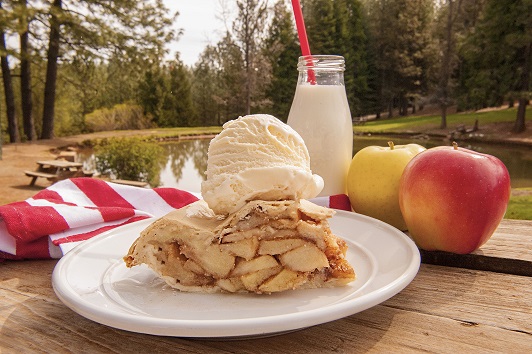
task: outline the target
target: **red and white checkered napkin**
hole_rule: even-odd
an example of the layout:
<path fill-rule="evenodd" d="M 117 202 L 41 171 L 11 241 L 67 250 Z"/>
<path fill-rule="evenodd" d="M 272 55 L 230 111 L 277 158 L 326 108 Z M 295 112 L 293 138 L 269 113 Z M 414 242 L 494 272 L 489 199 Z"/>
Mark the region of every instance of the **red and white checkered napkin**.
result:
<path fill-rule="evenodd" d="M 106 182 L 102 180 L 91 178 L 74 178 L 61 181 L 43 190 L 27 200 L 0 206 L 0 259 L 28 259 L 59 258 L 81 242 L 101 233 L 126 224 L 152 217 L 160 217 L 173 210 L 198 200 L 193 194 L 173 188 L 158 188 L 148 189 Z M 333 208 L 350 210 L 349 199 L 344 195 L 312 199 L 314 203 Z"/>

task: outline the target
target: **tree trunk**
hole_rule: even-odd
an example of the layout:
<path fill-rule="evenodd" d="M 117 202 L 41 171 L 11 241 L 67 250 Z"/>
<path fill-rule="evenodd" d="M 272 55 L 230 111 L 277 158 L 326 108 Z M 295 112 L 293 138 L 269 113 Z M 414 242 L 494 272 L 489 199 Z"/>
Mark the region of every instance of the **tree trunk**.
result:
<path fill-rule="evenodd" d="M 6 53 L 1 56 L 1 68 L 2 72 L 4 89 L 6 105 L 6 111 L 8 123 L 8 130 L 10 142 L 20 142 L 20 138 L 18 130 L 18 125 L 16 117 L 15 105 L 15 101 L 11 74 L 9 66 L 8 58 Z M 5 38 L 5 34 L 3 30 L 4 29 L 0 29 L 0 49 L 4 54 L 6 49 Z M 2 4 L 0 0 L 0 9 L 2 8 Z"/>
<path fill-rule="evenodd" d="M 21 76 L 21 96 L 22 112 L 24 132 L 28 140 L 32 141 L 36 140 L 35 123 L 34 125 L 33 111 L 31 81 L 30 54 L 28 39 L 29 33 L 29 24 L 26 12 L 27 2 L 22 0 L 21 4 L 24 9 L 24 13 L 21 19 L 21 28 L 23 31 L 20 35 L 20 48 L 21 60 L 20 64 Z"/>
<path fill-rule="evenodd" d="M 441 93 L 440 102 L 441 116 L 440 129 L 444 129 L 447 127 L 446 114 L 448 103 L 448 94 L 451 59 L 453 44 L 452 42 L 453 38 L 453 0 L 448 1 L 446 29 L 445 34 L 445 46 L 443 50 L 442 63 L 440 74 L 439 88 Z"/>
<path fill-rule="evenodd" d="M 59 54 L 60 24 L 57 16 L 62 10 L 62 0 L 54 0 L 51 10 L 49 45 L 47 59 L 46 79 L 44 92 L 43 123 L 41 135 L 41 139 L 50 139 L 54 137 L 54 110 L 56 89 L 57 71 L 57 63 Z"/>
<path fill-rule="evenodd" d="M 441 118 L 440 129 L 446 129 L 447 127 L 446 112 L 447 114 L 447 105 L 443 104 L 442 104 L 440 108 L 441 108 Z"/>
<path fill-rule="evenodd" d="M 251 48 L 253 39 L 252 34 L 248 29 L 251 27 L 248 21 L 244 23 L 246 30 L 245 29 L 244 46 L 244 63 L 246 67 L 246 115 L 251 114 L 251 74 L 252 76 L 251 69 Z"/>
<path fill-rule="evenodd" d="M 518 107 L 516 120 L 512 131 L 517 134 L 526 130 L 526 125 L 525 121 L 526 115 L 526 107 L 529 101 L 527 92 L 528 93 L 530 85 L 530 81 L 531 57 L 532 56 L 531 45 L 529 42 L 524 48 L 524 59 L 521 74 L 520 86 L 521 94 Z"/>
<path fill-rule="evenodd" d="M 519 100 L 519 101 L 516 120 L 513 128 L 513 132 L 516 133 L 524 132 L 526 129 L 525 119 L 526 115 L 526 108 L 528 104 L 528 98 L 523 98 Z"/>
<path fill-rule="evenodd" d="M 402 106 L 402 116 L 408 116 L 408 100 L 404 95 L 401 100 Z"/>
<path fill-rule="evenodd" d="M 245 47 L 246 45 L 245 53 L 246 77 L 246 115 L 249 115 L 251 112 L 251 74 L 252 76 L 251 69 L 252 71 L 250 56 L 250 48 L 249 50 L 250 44 L 246 42 Z"/>

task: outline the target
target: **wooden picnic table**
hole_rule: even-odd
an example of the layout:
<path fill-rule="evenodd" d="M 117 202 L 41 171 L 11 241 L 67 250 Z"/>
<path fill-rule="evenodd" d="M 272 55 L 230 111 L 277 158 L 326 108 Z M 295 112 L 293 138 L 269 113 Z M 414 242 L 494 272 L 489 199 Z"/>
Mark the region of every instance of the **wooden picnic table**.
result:
<path fill-rule="evenodd" d="M 60 160 L 42 160 L 35 162 L 38 164 L 38 168 L 41 170 L 49 170 L 49 169 L 58 171 L 65 170 L 72 170 L 76 171 L 81 168 L 83 164 L 79 162 L 74 162 L 58 159 Z"/>
<path fill-rule="evenodd" d="M 44 178 L 54 182 L 64 179 L 84 176 L 84 173 L 82 169 L 83 164 L 79 162 L 74 162 L 60 159 L 58 160 L 41 160 L 36 162 L 38 166 L 35 171 L 24 171 L 27 177 L 33 177 L 29 184 L 33 186 L 38 178 Z"/>
<path fill-rule="evenodd" d="M 503 220 L 489 242 L 472 255 L 460 256 L 442 253 L 422 252 L 423 263 L 415 279 L 400 293 L 388 300 L 363 312 L 331 322 L 273 337 L 233 341 L 192 339 L 146 335 L 116 329 L 90 321 L 67 308 L 55 295 L 51 283 L 51 275 L 57 260 L 7 261 L 0 264 L 0 352 L 12 353 L 45 352 L 108 352 L 245 353 L 347 353 L 370 352 L 395 353 L 418 352 L 453 353 L 532 353 L 532 221 Z"/>

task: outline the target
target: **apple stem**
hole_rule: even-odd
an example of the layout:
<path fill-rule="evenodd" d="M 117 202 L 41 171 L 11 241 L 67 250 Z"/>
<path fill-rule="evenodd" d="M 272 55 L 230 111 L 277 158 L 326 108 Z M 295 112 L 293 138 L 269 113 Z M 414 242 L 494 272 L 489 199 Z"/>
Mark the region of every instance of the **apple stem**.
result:
<path fill-rule="evenodd" d="M 454 141 L 453 140 L 452 145 L 455 151 L 456 149 L 457 151 L 458 145 L 455 141 Z"/>
<path fill-rule="evenodd" d="M 393 141 L 388 141 L 388 144 L 391 150 L 395 149 L 394 148 L 394 144 Z"/>

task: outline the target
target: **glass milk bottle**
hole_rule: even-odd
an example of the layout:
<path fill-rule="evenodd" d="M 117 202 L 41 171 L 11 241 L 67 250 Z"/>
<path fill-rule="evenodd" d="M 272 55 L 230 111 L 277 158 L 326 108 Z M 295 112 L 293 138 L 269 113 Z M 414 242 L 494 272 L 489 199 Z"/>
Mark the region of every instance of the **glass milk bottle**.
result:
<path fill-rule="evenodd" d="M 288 118 L 287 123 L 302 136 L 309 151 L 312 172 L 321 176 L 324 180 L 324 188 L 319 196 L 325 196 L 346 193 L 346 177 L 352 157 L 353 141 L 353 132 L 351 116 L 345 90 L 343 73 L 345 69 L 345 62 L 343 56 L 323 55 L 300 56 L 298 63 L 299 76 L 294 98 Z"/>

